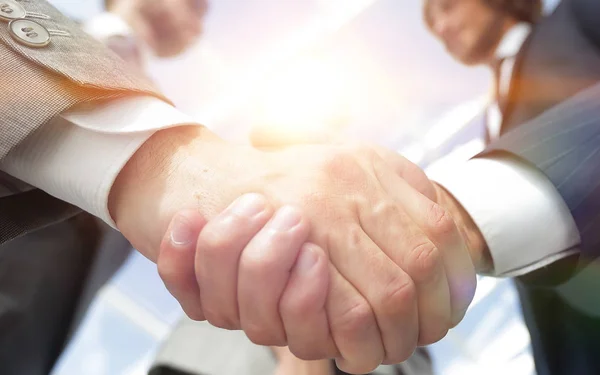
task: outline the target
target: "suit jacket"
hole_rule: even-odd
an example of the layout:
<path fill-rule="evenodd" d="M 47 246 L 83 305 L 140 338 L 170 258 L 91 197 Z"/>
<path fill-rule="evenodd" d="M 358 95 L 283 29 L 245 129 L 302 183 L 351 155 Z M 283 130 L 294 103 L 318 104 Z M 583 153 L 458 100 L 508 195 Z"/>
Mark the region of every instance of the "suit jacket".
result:
<path fill-rule="evenodd" d="M 74 22 L 60 13 L 45 0 L 32 0 L 18 2 L 28 12 L 41 13 L 49 18 L 33 20 L 49 30 L 59 30 L 69 33 L 64 36 L 52 36 L 50 44 L 40 48 L 29 47 L 19 43 L 10 35 L 8 24 L 0 20 L 0 75 L 2 82 L 0 93 L 0 160 L 25 139 L 55 116 L 76 105 L 134 95 L 152 95 L 164 99 L 142 76 L 128 70 L 121 59 L 82 31 Z M 76 208 L 53 198 L 40 191 L 24 187 L 5 175 L 0 175 L 0 229 L 0 244 L 36 229 L 72 216 L 80 211 Z"/>
<path fill-rule="evenodd" d="M 563 0 L 554 13 L 536 26 L 517 58 L 502 128 L 502 136 L 500 140 L 490 145 L 485 152 L 509 152 L 533 164 L 547 175 L 564 199 L 574 218 L 582 237 L 581 252 L 589 259 L 600 257 L 600 131 L 600 88 L 597 84 L 600 79 L 600 24 L 588 14 L 600 16 L 600 2 L 593 0 Z"/>
<path fill-rule="evenodd" d="M 578 270 L 600 256 L 600 82 L 600 3 L 596 0 L 563 0 L 554 13 L 535 26 L 531 35 L 517 57 L 500 139 L 488 147 L 484 153 L 507 152 L 535 166 L 547 175 L 568 206 L 581 235 L 580 254 L 557 263 L 516 280 L 523 307 L 524 317 L 530 331 L 537 371 L 540 375 L 600 374 L 600 361 L 597 351 L 600 343 L 600 307 L 596 304 L 590 309 L 568 303 L 560 288 L 566 284 L 577 283 L 576 287 L 567 288 L 570 292 L 587 289 L 593 285 L 590 281 L 600 278 L 596 266 L 586 280 L 580 281 Z"/>

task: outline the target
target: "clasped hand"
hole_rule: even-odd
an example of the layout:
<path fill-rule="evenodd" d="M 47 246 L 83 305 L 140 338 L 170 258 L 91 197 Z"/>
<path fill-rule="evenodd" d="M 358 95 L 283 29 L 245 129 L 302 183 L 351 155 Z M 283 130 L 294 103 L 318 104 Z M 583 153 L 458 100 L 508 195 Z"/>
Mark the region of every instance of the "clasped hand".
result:
<path fill-rule="evenodd" d="M 173 218 L 140 239 L 138 249 L 153 246 L 147 239 L 157 232 L 165 233 L 157 258 L 158 270 L 166 285 L 192 319 L 207 320 L 215 326 L 227 329 L 242 329 L 253 342 L 263 345 L 278 346 L 288 345 L 291 351 L 301 359 L 335 358 L 340 369 L 352 373 L 367 373 L 383 363 L 398 363 L 407 359 L 417 346 L 436 342 L 461 320 L 474 295 L 476 281 L 474 268 L 465 242 L 453 219 L 436 201 L 436 189 L 419 168 L 395 153 L 368 147 L 340 146 L 299 146 L 272 152 L 263 152 L 248 148 L 244 157 L 236 153 L 239 148 L 221 154 L 219 168 L 199 167 L 189 153 L 211 150 L 210 143 L 187 146 L 185 158 L 178 157 L 168 172 L 169 181 L 155 210 L 158 216 Z M 198 197 L 187 199 L 181 191 L 194 191 L 196 182 L 207 180 L 219 183 L 223 199 L 207 199 L 212 205 L 197 202 Z M 152 215 L 129 218 L 123 213 L 122 230 L 131 241 L 141 221 L 151 224 Z M 203 172 L 204 179 L 189 178 L 197 169 Z M 145 206 L 129 212 L 149 211 Z"/>

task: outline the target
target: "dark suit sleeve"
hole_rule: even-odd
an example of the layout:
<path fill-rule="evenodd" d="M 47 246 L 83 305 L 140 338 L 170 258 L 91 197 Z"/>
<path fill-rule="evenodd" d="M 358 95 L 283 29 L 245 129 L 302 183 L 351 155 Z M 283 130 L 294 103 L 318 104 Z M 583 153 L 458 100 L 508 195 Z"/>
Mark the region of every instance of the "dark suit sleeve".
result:
<path fill-rule="evenodd" d="M 571 7 L 573 14 L 577 20 L 580 27 L 586 37 L 600 49 L 600 1 L 596 0 L 566 0 L 571 2 Z"/>
<path fill-rule="evenodd" d="M 82 31 L 77 24 L 60 13 L 45 0 L 17 1 L 18 6 L 22 6 L 29 13 L 43 14 L 41 18 L 30 19 L 48 30 L 59 31 L 62 35 L 52 35 L 49 45 L 41 47 L 31 47 L 19 42 L 10 32 L 10 28 L 8 22 L 0 21 L 0 159 L 4 158 L 11 150 L 53 117 L 78 104 L 136 95 L 150 95 L 165 99 L 143 77 L 129 70 L 126 65 L 120 58 Z"/>
<path fill-rule="evenodd" d="M 530 163 L 546 174 L 564 200 L 573 216 L 582 238 L 581 251 L 586 258 L 593 259 L 600 256 L 600 84 L 596 84 L 566 101 L 549 110 L 535 119 L 509 132 L 498 141 L 490 145 L 480 156 L 484 156 L 494 152 L 508 152 Z"/>

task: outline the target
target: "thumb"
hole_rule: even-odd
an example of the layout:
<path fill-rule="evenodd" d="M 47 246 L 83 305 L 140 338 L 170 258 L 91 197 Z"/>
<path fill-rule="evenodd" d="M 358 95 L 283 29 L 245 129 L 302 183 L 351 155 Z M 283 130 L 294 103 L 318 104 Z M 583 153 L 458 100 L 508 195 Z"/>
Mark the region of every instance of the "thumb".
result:
<path fill-rule="evenodd" d="M 200 298 L 200 293 L 195 274 L 194 263 L 197 239 L 206 221 L 198 211 L 188 209 L 180 211 L 175 214 L 162 240 L 157 262 L 158 272 L 168 290 L 178 301 L 187 315 L 194 320 L 204 320 Z"/>

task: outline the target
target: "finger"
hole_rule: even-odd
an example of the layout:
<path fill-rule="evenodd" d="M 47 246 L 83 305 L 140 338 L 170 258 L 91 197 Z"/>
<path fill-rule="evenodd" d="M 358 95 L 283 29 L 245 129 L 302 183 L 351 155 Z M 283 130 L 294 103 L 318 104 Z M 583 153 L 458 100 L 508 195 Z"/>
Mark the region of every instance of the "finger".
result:
<path fill-rule="evenodd" d="M 365 298 L 372 307 L 378 324 L 384 349 L 384 356 L 380 361 L 385 362 L 398 363 L 407 359 L 415 349 L 418 341 L 419 328 L 417 297 L 415 285 L 411 277 L 390 258 L 373 240 L 371 236 L 380 242 L 384 242 L 373 235 L 377 233 L 366 233 L 363 228 L 350 226 L 341 240 L 345 253 L 353 256 L 340 256 L 340 252 L 331 253 L 332 260 L 340 272 Z M 391 227 L 399 226 L 398 223 L 382 221 L 378 218 L 365 216 L 362 212 L 368 212 L 372 210 L 372 205 L 366 200 L 359 204 L 359 220 L 364 227 L 368 228 L 372 225 Z M 375 219 L 378 221 L 368 224 L 362 219 Z"/>
<path fill-rule="evenodd" d="M 194 262 L 196 247 L 196 242 L 199 234 L 207 221 L 196 210 L 182 210 L 174 216 L 162 241 L 157 261 L 158 272 L 168 290 L 178 301 L 187 315 L 193 320 L 204 320 L 200 298 L 200 293 L 194 270 Z"/>
<path fill-rule="evenodd" d="M 454 221 L 443 207 L 422 195 L 410 186 L 403 179 L 398 179 L 393 185 L 397 200 L 401 202 L 407 213 L 436 246 L 442 258 L 450 292 L 452 326 L 456 325 L 463 317 L 474 296 L 476 285 L 476 274 L 466 245 Z"/>
<path fill-rule="evenodd" d="M 228 329 L 240 329 L 237 296 L 238 274 L 238 265 L 241 254 L 246 245 L 265 224 L 272 215 L 272 209 L 263 196 L 256 194 L 246 194 L 238 199 L 226 210 L 208 222 L 202 231 L 198 239 L 195 263 L 197 281 L 200 288 L 201 303 L 206 319 L 215 326 Z"/>
<path fill-rule="evenodd" d="M 313 244 L 304 244 L 301 249 L 292 271 L 287 285 L 279 303 L 279 309 L 285 329 L 289 348 L 292 353 L 297 357 L 304 360 L 316 360 L 326 358 L 336 358 L 339 354 L 330 332 L 326 309 L 326 304 L 329 286 L 329 262 L 324 250 Z"/>
<path fill-rule="evenodd" d="M 377 145 L 372 147 L 381 158 L 386 163 L 395 171 L 396 175 L 405 180 L 410 185 L 428 198 L 435 201 L 436 193 L 430 181 L 422 170 L 416 165 L 395 151 Z"/>
<path fill-rule="evenodd" d="M 418 345 L 426 345 L 438 341 L 445 336 L 451 324 L 451 309 L 449 288 L 445 273 L 442 257 L 437 247 L 421 230 L 404 211 L 400 204 L 395 204 L 394 200 L 374 206 L 371 211 L 363 210 L 364 214 L 361 214 L 361 221 L 364 229 L 382 250 L 410 276 L 416 288 L 418 312 Z M 386 357 L 384 363 L 398 363 L 398 358 Z M 402 340 L 406 336 L 398 336 L 398 340 Z"/>
<path fill-rule="evenodd" d="M 398 194 L 397 189 L 398 184 L 407 185 L 406 181 L 390 171 L 389 164 L 382 160 L 375 158 L 373 163 L 376 176 L 391 199 L 374 204 L 371 210 L 361 210 L 367 214 L 360 218 L 364 228 L 371 238 L 375 238 L 378 246 L 384 250 L 393 261 L 406 271 L 415 284 L 417 293 L 419 338 L 418 343 L 423 346 L 438 341 L 445 336 L 451 325 L 452 312 L 451 307 L 450 292 L 443 261 L 439 248 L 404 209 L 404 200 L 412 198 Z M 385 363 L 393 363 L 394 359 L 388 358 Z M 377 224 L 382 222 L 388 223 L 384 226 Z M 419 194 L 416 190 L 412 189 L 413 194 Z"/>
<path fill-rule="evenodd" d="M 334 266 L 330 264 L 330 282 L 329 297 L 326 303 L 327 317 L 335 344 L 340 354 L 336 359 L 337 367 L 346 373 L 359 374 L 369 373 L 381 364 L 385 356 L 385 352 L 378 323 L 371 305 L 338 271 Z"/>
<path fill-rule="evenodd" d="M 243 251 L 240 258 L 238 276 L 238 300 L 241 326 L 250 340 L 259 345 L 272 346 L 281 346 L 286 345 L 286 335 L 279 311 L 279 302 L 290 277 L 290 273 L 301 249 L 309 234 L 309 222 L 305 220 L 298 209 L 288 206 L 284 206 L 278 210 L 269 222 L 256 234 Z"/>

